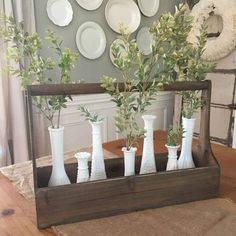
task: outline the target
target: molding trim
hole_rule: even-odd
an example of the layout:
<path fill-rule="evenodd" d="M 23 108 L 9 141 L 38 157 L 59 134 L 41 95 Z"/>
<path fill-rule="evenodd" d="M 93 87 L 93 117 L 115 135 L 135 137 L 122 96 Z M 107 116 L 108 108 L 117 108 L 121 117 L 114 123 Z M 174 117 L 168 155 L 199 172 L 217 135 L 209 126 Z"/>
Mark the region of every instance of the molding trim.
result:
<path fill-rule="evenodd" d="M 115 103 L 110 101 L 110 96 L 106 94 L 95 94 L 91 95 L 86 95 L 74 96 L 72 101 L 67 103 L 67 108 L 62 110 L 61 115 L 61 125 L 66 127 L 64 136 L 65 146 L 65 151 L 73 149 L 77 149 L 82 147 L 91 146 L 91 142 L 92 136 L 90 130 L 90 126 L 87 121 L 84 121 L 84 118 L 80 116 L 80 112 L 78 110 L 78 105 L 84 105 L 92 112 L 100 113 L 104 120 L 102 133 L 103 135 L 103 142 L 119 139 L 121 137 L 117 134 L 113 118 L 115 114 Z M 166 130 L 171 122 L 172 122 L 174 106 L 174 94 L 171 92 L 160 92 L 156 97 L 146 113 L 158 115 L 154 125 L 154 129 L 159 129 Z M 35 138 L 38 150 L 36 150 L 38 156 L 46 155 L 50 153 L 50 147 L 47 126 L 47 121 L 44 120 L 42 114 L 34 110 L 34 124 L 36 137 Z M 144 125 L 140 116 L 137 121 L 139 125 Z"/>

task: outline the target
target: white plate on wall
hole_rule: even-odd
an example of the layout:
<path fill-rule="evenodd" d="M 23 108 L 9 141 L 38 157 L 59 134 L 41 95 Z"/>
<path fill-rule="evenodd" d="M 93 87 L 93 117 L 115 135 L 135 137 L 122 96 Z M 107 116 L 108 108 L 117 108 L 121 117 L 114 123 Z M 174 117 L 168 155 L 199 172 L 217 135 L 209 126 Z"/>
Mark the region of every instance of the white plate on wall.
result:
<path fill-rule="evenodd" d="M 148 17 L 152 17 L 153 16 L 157 13 L 159 8 L 159 4 L 160 0 L 138 0 L 138 4 L 140 9 L 143 14 L 144 15 Z"/>
<path fill-rule="evenodd" d="M 117 44 L 119 47 L 120 49 L 121 56 L 124 56 L 126 53 L 125 48 L 124 41 L 120 39 L 115 39 L 117 40 L 114 40 L 110 46 L 110 52 L 109 50 L 110 59 L 113 65 L 117 67 L 114 62 L 114 57 L 112 53 L 112 47 L 114 43 Z M 124 46 L 122 47 L 123 46 L 119 46 L 120 45 L 120 44 Z"/>
<path fill-rule="evenodd" d="M 92 11 L 98 9 L 101 5 L 103 1 L 104 0 L 76 0 L 79 5 L 83 8 L 87 10 Z"/>
<path fill-rule="evenodd" d="M 105 8 L 105 17 L 108 24 L 115 32 L 120 33 L 119 30 L 121 25 L 125 26 L 123 27 L 128 27 L 128 28 L 131 34 L 132 33 L 136 31 L 140 24 L 141 19 L 141 15 L 138 7 L 134 1 L 132 0 L 109 0 Z"/>
<path fill-rule="evenodd" d="M 47 8 L 46 8 L 49 19 L 56 25 L 61 26 L 67 26 L 72 21 L 73 15 L 73 10 L 71 5 L 69 1 L 65 0 L 48 0 L 47 3 Z"/>
<path fill-rule="evenodd" d="M 149 29 L 148 27 L 144 27 L 140 29 L 137 35 L 136 41 L 139 49 L 144 55 L 149 55 L 153 52 L 152 51 L 153 38 L 149 31 Z"/>
<path fill-rule="evenodd" d="M 94 22 L 90 21 L 83 23 L 78 29 L 76 36 L 76 41 L 77 47 L 81 54 L 85 57 L 89 59 L 94 59 L 98 58 L 104 53 L 106 46 L 106 37 L 104 32 L 100 25 Z"/>

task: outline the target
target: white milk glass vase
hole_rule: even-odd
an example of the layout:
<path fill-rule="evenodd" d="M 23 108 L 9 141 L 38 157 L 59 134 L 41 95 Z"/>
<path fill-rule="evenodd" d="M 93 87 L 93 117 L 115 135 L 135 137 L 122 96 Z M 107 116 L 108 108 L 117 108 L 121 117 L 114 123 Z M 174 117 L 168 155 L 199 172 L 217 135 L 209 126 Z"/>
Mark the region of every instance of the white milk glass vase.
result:
<path fill-rule="evenodd" d="M 184 117 L 182 117 L 182 124 L 184 132 L 184 136 L 182 139 L 182 144 L 181 153 L 178 162 L 178 169 L 182 169 L 193 168 L 195 167 L 192 156 L 192 142 L 194 130 L 195 123 L 196 119 L 194 118 L 189 119 Z"/>
<path fill-rule="evenodd" d="M 179 150 L 180 145 L 176 146 L 171 146 L 165 145 L 165 146 L 168 150 L 168 160 L 167 164 L 166 171 L 177 170 L 178 168 L 178 162 L 177 158 L 178 158 L 177 154 L 178 148 Z"/>
<path fill-rule="evenodd" d="M 143 115 L 142 117 L 144 121 L 144 128 L 146 132 L 145 135 L 143 147 L 142 159 L 141 163 L 140 174 L 144 174 L 157 172 L 156 171 L 156 167 L 154 150 L 153 137 L 153 125 L 154 121 L 156 118 L 156 116 L 152 115 Z"/>
<path fill-rule="evenodd" d="M 77 183 L 80 183 L 89 181 L 89 176 L 88 161 L 91 156 L 91 154 L 87 152 L 79 152 L 74 155 L 78 162 L 77 175 Z"/>
<path fill-rule="evenodd" d="M 126 147 L 123 147 L 122 150 L 124 154 L 124 176 L 131 176 L 135 175 L 135 156 L 137 149 L 138 148 L 131 147 L 128 151 Z"/>
<path fill-rule="evenodd" d="M 92 127 L 92 154 L 91 173 L 90 179 L 91 181 L 105 179 L 107 178 L 105 170 L 105 166 L 104 159 L 102 144 L 102 131 L 101 133 L 103 121 L 99 121 L 97 122 L 90 122 L 90 123 Z"/>
<path fill-rule="evenodd" d="M 49 181 L 48 186 L 56 186 L 70 184 L 70 181 L 66 173 L 64 163 L 64 127 L 60 126 L 59 128 L 52 128 L 51 125 L 48 129 L 50 137 L 51 148 L 52 158 L 52 172 Z"/>

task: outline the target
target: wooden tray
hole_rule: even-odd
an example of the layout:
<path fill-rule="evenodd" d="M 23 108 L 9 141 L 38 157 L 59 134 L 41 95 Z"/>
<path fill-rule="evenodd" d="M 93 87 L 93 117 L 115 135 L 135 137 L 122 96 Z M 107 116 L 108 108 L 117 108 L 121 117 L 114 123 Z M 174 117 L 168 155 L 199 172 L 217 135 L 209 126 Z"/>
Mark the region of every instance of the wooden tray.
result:
<path fill-rule="evenodd" d="M 31 151 L 33 163 L 34 183 L 36 206 L 38 228 L 45 228 L 53 225 L 62 224 L 102 217 L 120 214 L 140 210 L 187 202 L 197 200 L 212 198 L 218 196 L 220 172 L 219 166 L 211 151 L 209 135 L 211 81 L 206 81 L 202 82 L 179 82 L 166 86 L 164 90 L 169 91 L 196 90 L 202 90 L 202 97 L 204 104 L 201 113 L 201 122 L 199 139 L 193 150 L 193 156 L 196 168 L 190 169 L 166 172 L 167 154 L 156 155 L 157 173 L 142 175 L 138 175 L 141 163 L 141 158 L 136 157 L 136 176 L 124 177 L 124 158 L 106 159 L 105 163 L 108 179 L 76 184 L 77 164 L 66 164 L 66 171 L 72 183 L 70 185 L 51 187 L 47 187 L 51 171 L 51 166 L 36 168 L 33 140 L 32 105 L 32 96 L 60 95 L 65 94 L 82 94 L 103 93 L 104 91 L 99 84 L 56 85 L 34 86 L 29 86 L 28 91 L 31 131 Z M 122 84 L 118 85 L 122 88 Z"/>

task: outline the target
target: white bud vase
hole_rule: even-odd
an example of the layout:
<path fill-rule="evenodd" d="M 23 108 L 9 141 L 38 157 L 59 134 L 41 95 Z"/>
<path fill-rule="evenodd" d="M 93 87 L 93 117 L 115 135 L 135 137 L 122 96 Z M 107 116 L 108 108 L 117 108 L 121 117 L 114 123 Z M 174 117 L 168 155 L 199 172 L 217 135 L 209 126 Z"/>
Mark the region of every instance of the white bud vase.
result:
<path fill-rule="evenodd" d="M 142 117 L 144 121 L 144 128 L 146 132 L 145 135 L 143 148 L 142 159 L 141 163 L 140 174 L 144 174 L 157 172 L 156 171 L 156 167 L 154 150 L 153 139 L 153 125 L 154 121 L 156 118 L 156 116 L 152 115 L 143 115 Z"/>
<path fill-rule="evenodd" d="M 180 145 L 176 146 L 171 146 L 165 145 L 165 146 L 168 150 L 168 160 L 167 164 L 166 171 L 177 170 L 178 168 L 178 163 L 177 158 L 178 158 L 177 154 L 178 148 L 179 150 Z"/>
<path fill-rule="evenodd" d="M 124 153 L 124 176 L 131 176 L 135 175 L 135 156 L 137 149 L 138 148 L 135 148 L 131 147 L 128 151 L 126 147 L 123 147 L 122 150 Z"/>
<path fill-rule="evenodd" d="M 77 183 L 80 183 L 89 181 L 89 176 L 88 161 L 91 156 L 91 154 L 87 152 L 79 152 L 75 154 L 75 158 L 76 158 L 78 162 L 77 175 Z"/>
<path fill-rule="evenodd" d="M 91 175 L 90 179 L 91 181 L 105 179 L 107 178 L 105 170 L 105 166 L 104 159 L 102 144 L 102 137 L 101 133 L 103 121 L 100 121 L 96 122 L 90 122 L 90 123 L 92 126 L 92 156 L 91 171 Z"/>
<path fill-rule="evenodd" d="M 182 117 L 182 122 L 183 130 L 186 132 L 183 134 L 184 138 L 182 138 L 182 144 L 181 153 L 178 162 L 178 169 L 182 169 L 193 168 L 195 167 L 192 156 L 192 142 L 194 130 L 195 122 L 196 119 L 194 118 L 190 119 Z"/>
<path fill-rule="evenodd" d="M 52 159 L 52 171 L 48 186 L 54 186 L 70 184 L 70 181 L 66 173 L 64 163 L 64 127 L 55 128 L 49 127 L 48 126 L 48 130 L 49 132 L 51 145 Z"/>

